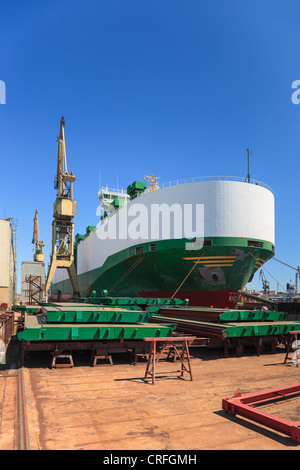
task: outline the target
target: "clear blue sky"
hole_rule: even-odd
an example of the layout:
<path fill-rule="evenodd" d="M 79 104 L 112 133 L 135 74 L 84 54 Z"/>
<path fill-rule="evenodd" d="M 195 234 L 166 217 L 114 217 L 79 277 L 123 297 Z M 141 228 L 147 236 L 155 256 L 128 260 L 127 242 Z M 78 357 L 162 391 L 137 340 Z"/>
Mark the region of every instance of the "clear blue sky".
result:
<path fill-rule="evenodd" d="M 77 178 L 74 187 L 74 195 L 78 205 L 78 214 L 75 219 L 75 232 L 84 233 L 87 225 L 96 225 L 97 193 L 101 171 L 101 183 L 125 188 L 135 180 L 142 180 L 145 174 L 153 173 L 165 182 L 185 177 L 214 175 L 247 176 L 246 148 L 252 148 L 250 173 L 252 178 L 269 184 L 275 192 L 276 210 L 276 257 L 293 266 L 300 264 L 298 239 L 300 231 L 298 204 L 299 192 L 300 106 L 291 102 L 292 81 L 300 79 L 299 28 L 300 5 L 298 0 L 205 0 L 48 0 L 14 1 L 2 0 L 0 6 L 0 79 L 6 83 L 6 104 L 0 106 L 1 201 L 0 217 L 18 217 L 18 255 L 19 279 L 21 260 L 31 260 L 33 255 L 32 235 L 34 211 L 38 208 L 41 236 L 46 245 L 45 254 L 48 262 L 51 242 L 52 209 L 55 196 L 53 185 L 57 155 L 57 141 L 60 118 L 64 114 L 68 164 Z M 295 277 L 295 272 L 272 260 L 265 266 L 282 285 Z M 250 287 L 261 287 L 257 275 Z M 267 275 L 274 289 L 276 283 Z"/>

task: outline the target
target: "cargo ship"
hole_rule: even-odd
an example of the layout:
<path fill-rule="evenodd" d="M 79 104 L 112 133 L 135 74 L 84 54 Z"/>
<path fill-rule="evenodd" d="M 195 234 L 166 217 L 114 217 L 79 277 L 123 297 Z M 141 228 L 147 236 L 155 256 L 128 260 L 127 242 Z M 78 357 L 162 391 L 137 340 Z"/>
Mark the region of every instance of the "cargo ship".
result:
<path fill-rule="evenodd" d="M 195 306 L 234 307 L 238 290 L 242 290 L 252 279 L 256 271 L 275 254 L 275 236 L 274 195 L 272 189 L 264 183 L 238 177 L 209 177 L 189 178 L 159 185 L 153 176 L 149 183 L 136 181 L 125 190 L 115 190 L 103 186 L 99 191 L 99 222 L 97 226 L 88 226 L 85 234 L 77 234 L 75 238 L 75 265 L 82 298 L 90 296 L 94 290 L 99 297 L 105 289 L 109 296 L 121 297 L 172 298 L 189 299 L 189 304 Z M 53 280 L 50 293 L 66 296 L 72 292 L 71 286 L 66 269 L 57 269 Z"/>

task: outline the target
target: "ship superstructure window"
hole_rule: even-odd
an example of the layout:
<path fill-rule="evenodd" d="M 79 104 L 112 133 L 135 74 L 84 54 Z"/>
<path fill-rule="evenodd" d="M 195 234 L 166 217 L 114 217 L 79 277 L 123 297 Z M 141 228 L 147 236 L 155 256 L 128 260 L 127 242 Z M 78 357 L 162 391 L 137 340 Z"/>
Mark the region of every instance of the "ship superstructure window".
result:
<path fill-rule="evenodd" d="M 204 242 L 204 246 L 212 246 L 212 240 L 210 239 L 205 239 Z"/>
<path fill-rule="evenodd" d="M 247 244 L 249 247 L 253 247 L 264 248 L 264 242 L 253 240 L 248 240 Z"/>
<path fill-rule="evenodd" d="M 144 252 L 144 247 L 142 246 L 138 247 L 136 247 L 135 251 L 136 255 L 143 254 Z"/>
<path fill-rule="evenodd" d="M 156 244 L 154 243 L 152 244 L 150 244 L 149 247 L 149 251 L 156 251 Z"/>

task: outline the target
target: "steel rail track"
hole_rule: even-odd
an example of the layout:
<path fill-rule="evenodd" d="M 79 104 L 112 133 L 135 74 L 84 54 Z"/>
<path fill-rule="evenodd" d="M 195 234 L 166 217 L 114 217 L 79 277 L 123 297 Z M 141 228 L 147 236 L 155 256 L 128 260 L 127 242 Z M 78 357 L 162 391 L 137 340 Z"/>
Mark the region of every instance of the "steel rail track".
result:
<path fill-rule="evenodd" d="M 30 442 L 29 438 L 27 418 L 26 411 L 26 400 L 24 382 L 23 372 L 23 368 L 19 366 L 18 370 L 17 381 L 18 382 L 17 387 L 18 387 L 17 394 L 17 413 L 18 419 L 17 428 L 18 440 L 17 438 L 18 446 L 18 450 L 30 450 Z"/>

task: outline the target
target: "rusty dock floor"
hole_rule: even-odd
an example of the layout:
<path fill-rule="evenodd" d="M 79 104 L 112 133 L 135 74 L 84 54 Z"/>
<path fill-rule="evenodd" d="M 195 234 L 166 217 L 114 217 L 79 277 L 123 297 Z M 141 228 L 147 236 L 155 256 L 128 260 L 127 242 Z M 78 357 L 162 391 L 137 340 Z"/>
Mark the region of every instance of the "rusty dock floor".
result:
<path fill-rule="evenodd" d="M 48 353 L 27 353 L 23 369 L 0 370 L 0 393 L 2 397 L 0 411 L 0 450 L 18 449 L 20 438 L 16 422 L 18 414 L 17 406 L 20 395 L 17 378 L 21 370 L 23 386 L 23 410 L 25 418 L 23 426 L 26 431 L 26 446 L 31 450 L 154 450 L 159 451 L 186 450 L 300 450 L 299 444 L 288 437 L 239 417 L 227 414 L 222 409 L 222 399 L 233 396 L 237 392 L 246 393 L 293 384 L 299 380 L 300 369 L 291 363 L 284 364 L 285 350 L 278 348 L 275 354 L 267 353 L 257 356 L 253 350 L 241 357 L 224 358 L 222 349 L 190 348 L 193 376 L 193 381 L 180 379 L 173 375 L 158 377 L 154 386 L 149 379 L 143 380 L 147 363 L 141 360 L 134 366 L 122 355 L 114 357 L 114 366 L 103 364 L 92 368 L 84 351 L 74 355 L 75 368 L 49 368 L 50 361 Z M 272 412 L 287 419 L 300 420 L 300 398 L 276 405 Z M 173 362 L 161 361 L 157 368 L 158 376 L 179 365 Z"/>

